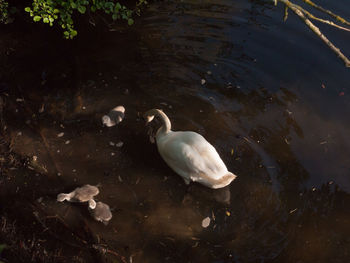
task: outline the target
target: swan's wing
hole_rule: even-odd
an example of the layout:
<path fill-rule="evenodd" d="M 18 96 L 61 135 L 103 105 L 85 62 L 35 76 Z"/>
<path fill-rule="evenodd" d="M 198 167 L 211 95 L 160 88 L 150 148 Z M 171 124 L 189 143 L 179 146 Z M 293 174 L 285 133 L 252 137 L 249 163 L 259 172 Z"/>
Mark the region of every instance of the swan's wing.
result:
<path fill-rule="evenodd" d="M 228 170 L 213 146 L 200 135 L 193 132 L 182 132 L 177 134 L 176 134 L 162 144 L 159 148 L 160 153 L 169 166 L 181 175 L 195 180 L 194 176 L 201 174 L 205 174 L 214 178 L 219 177 Z"/>
<path fill-rule="evenodd" d="M 200 172 L 201 164 L 196 159 L 189 146 L 182 142 L 177 142 L 171 141 L 173 142 L 168 142 L 163 145 L 167 146 L 163 149 L 159 148 L 159 151 L 165 162 L 175 171 L 183 177 L 190 178 L 192 174 L 196 174 L 196 173 Z"/>

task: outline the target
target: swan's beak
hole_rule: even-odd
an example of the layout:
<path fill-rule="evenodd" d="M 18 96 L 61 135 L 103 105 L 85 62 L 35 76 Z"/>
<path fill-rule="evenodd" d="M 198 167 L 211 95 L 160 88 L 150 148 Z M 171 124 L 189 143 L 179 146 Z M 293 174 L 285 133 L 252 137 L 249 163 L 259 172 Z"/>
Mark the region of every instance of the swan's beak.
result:
<path fill-rule="evenodd" d="M 145 115 L 143 116 L 146 122 L 145 125 L 146 125 L 154 119 L 154 116 L 151 116 Z"/>

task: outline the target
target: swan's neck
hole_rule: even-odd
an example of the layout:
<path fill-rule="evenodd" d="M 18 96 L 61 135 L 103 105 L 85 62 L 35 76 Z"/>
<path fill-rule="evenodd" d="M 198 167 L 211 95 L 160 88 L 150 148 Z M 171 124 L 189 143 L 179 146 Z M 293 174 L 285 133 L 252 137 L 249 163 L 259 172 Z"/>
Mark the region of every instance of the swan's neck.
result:
<path fill-rule="evenodd" d="M 70 201 L 72 195 L 70 192 L 69 194 L 61 193 L 60 195 L 59 193 L 57 200 L 61 202 L 66 201 L 64 200 Z"/>
<path fill-rule="evenodd" d="M 147 111 L 144 116 L 148 123 L 149 122 L 153 120 L 154 116 L 158 116 L 161 119 L 162 125 L 158 130 L 156 136 L 160 135 L 164 135 L 170 132 L 171 130 L 171 123 L 169 119 L 166 114 L 162 111 L 158 109 L 153 109 L 148 111 Z"/>
<path fill-rule="evenodd" d="M 69 193 L 65 195 L 65 200 L 70 201 L 72 198 L 74 194 L 73 192 Z"/>
<path fill-rule="evenodd" d="M 162 126 L 161 127 L 158 131 L 157 133 L 161 133 L 166 134 L 169 132 L 170 132 L 171 128 L 171 123 L 169 119 L 165 113 L 163 111 L 157 110 L 157 115 L 161 118 L 162 122 Z"/>

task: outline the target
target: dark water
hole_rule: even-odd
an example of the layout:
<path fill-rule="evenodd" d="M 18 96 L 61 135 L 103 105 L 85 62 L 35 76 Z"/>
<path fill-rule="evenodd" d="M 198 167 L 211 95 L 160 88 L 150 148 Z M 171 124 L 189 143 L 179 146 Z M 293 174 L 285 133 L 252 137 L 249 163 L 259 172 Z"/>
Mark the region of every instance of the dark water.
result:
<path fill-rule="evenodd" d="M 68 43 L 56 37 L 37 35 L 34 29 L 5 33 L 1 45 L 6 45 L 6 39 L 18 39 L 7 46 L 13 46 L 3 64 L 2 94 L 9 94 L 6 119 L 14 150 L 25 157 L 38 156 L 38 162 L 32 165 L 39 175 L 47 177 L 42 185 L 40 179 L 22 178 L 16 192 L 34 201 L 41 197 L 39 206 L 50 215 L 58 215 L 73 227 L 82 220 L 110 248 L 125 256 L 128 262 L 350 262 L 350 139 L 350 106 L 349 69 L 291 13 L 286 23 L 282 22 L 283 8 L 256 1 L 223 1 L 169 1 L 150 4 L 149 8 L 130 30 L 83 32 L 78 40 Z M 239 176 L 227 189 L 213 191 L 196 184 L 187 185 L 167 167 L 158 154 L 155 145 L 149 142 L 141 114 L 150 108 L 162 108 L 171 119 L 174 130 L 193 130 L 202 134 L 215 146 L 230 171 Z M 85 183 L 103 184 L 98 199 L 107 203 L 113 208 L 113 219 L 107 227 L 89 219 L 85 206 L 55 203 L 55 194 Z M 125 105 L 127 117 L 119 126 L 107 129 L 101 126 L 100 117 L 116 105 Z M 349 56 L 350 34 L 321 25 L 321 29 Z M 333 2 L 323 1 L 319 3 L 350 19 L 350 9 L 346 0 Z M 15 196 L 11 187 L 2 191 L 2 197 Z M 211 217 L 210 227 L 202 228 L 202 220 Z M 114 255 L 107 255 L 107 262 L 115 260 Z M 109 145 L 122 141 L 123 147 Z M 65 240 L 64 234 L 57 231 L 56 235 Z M 63 137 L 56 136 L 63 131 Z"/>

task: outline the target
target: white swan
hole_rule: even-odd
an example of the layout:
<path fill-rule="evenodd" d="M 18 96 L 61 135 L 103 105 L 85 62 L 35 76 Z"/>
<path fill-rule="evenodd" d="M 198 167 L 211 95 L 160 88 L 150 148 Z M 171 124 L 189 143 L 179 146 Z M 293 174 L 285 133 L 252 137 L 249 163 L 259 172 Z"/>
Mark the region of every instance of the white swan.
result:
<path fill-rule="evenodd" d="M 57 201 L 62 202 L 66 200 L 72 202 L 88 202 L 89 206 L 89 208 L 94 209 L 96 206 L 96 201 L 92 198 L 98 194 L 99 194 L 99 190 L 97 186 L 93 186 L 88 184 L 81 187 L 76 188 L 76 189 L 69 193 L 62 193 L 58 194 L 57 199 Z"/>
<path fill-rule="evenodd" d="M 172 131 L 170 121 L 164 112 L 158 109 L 153 109 L 148 111 L 143 115 L 147 123 L 151 122 L 156 115 L 162 120 L 162 125 L 158 130 L 156 134 L 156 141 L 158 150 L 161 156 L 168 165 L 178 174 L 183 177 L 186 184 L 188 184 L 192 181 L 200 183 L 208 187 L 215 189 L 224 187 L 230 184 L 236 177 L 233 173 L 229 172 L 214 147 L 199 134 L 191 131 Z"/>

